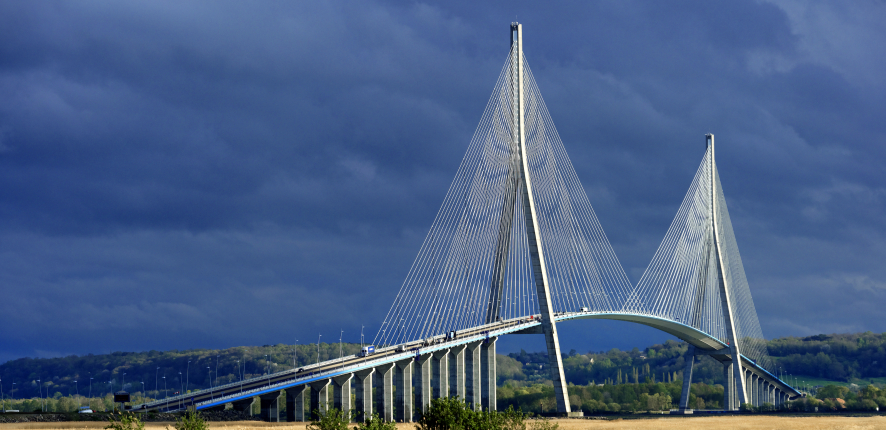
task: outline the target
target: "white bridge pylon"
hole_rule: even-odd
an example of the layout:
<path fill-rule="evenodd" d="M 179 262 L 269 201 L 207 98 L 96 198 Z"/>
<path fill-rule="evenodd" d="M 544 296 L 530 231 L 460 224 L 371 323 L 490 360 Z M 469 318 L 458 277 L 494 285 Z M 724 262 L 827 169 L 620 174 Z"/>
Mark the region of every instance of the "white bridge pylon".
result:
<path fill-rule="evenodd" d="M 721 358 L 732 366 L 727 372 L 727 387 L 734 391 L 735 398 L 727 400 L 735 407 L 741 403 L 747 403 L 749 398 L 743 363 L 735 364 L 730 357 L 742 357 L 752 360 L 756 366 L 765 369 L 772 368 L 742 263 L 716 166 L 714 136 L 710 134 L 706 135 L 707 150 L 673 222 L 649 265 L 635 288 L 628 297 L 622 313 L 655 317 L 674 321 L 698 330 L 726 345 L 730 359 Z M 683 374 L 691 374 L 691 367 Z M 690 357 L 694 349 L 690 347 Z"/>
<path fill-rule="evenodd" d="M 612 312 L 620 310 L 632 288 L 599 222 L 568 157 L 522 52 L 522 25 L 515 23 L 511 27 L 511 50 L 468 149 L 434 222 L 404 283 L 375 340 L 379 344 L 400 344 L 453 330 L 461 330 L 504 319 L 539 315 L 547 342 L 559 412 L 571 411 L 562 370 L 554 314 L 583 308 Z"/>

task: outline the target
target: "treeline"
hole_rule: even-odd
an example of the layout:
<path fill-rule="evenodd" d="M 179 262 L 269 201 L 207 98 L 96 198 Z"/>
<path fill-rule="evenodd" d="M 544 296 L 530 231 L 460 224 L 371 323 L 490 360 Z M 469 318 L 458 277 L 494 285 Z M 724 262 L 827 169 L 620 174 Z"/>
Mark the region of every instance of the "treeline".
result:
<path fill-rule="evenodd" d="M 220 350 L 201 349 L 182 351 L 119 352 L 44 359 L 23 358 L 0 364 L 0 384 L 5 398 L 38 398 L 82 395 L 100 398 L 120 389 L 154 398 L 162 398 L 177 392 L 207 388 L 261 375 L 353 354 L 359 351 L 360 344 L 320 343 L 294 346 L 285 344 L 232 348 Z M 886 376 L 886 334 L 858 333 L 779 338 L 768 342 L 768 349 L 777 367 L 772 371 L 830 379 L 843 380 Z M 567 381 L 578 386 L 603 385 L 670 383 L 682 379 L 687 346 L 684 342 L 669 341 L 642 349 L 601 351 L 581 354 L 574 350 L 564 354 L 564 370 Z M 522 351 L 498 358 L 498 381 L 500 386 L 529 387 L 550 381 L 546 354 Z M 709 357 L 699 357 L 693 375 L 693 381 L 710 385 L 723 384 L 723 367 Z"/>
<path fill-rule="evenodd" d="M 616 385 L 606 384 L 568 385 L 570 405 L 574 411 L 581 410 L 585 413 L 659 411 L 677 407 L 682 387 L 682 381 L 676 380 L 668 383 L 656 382 L 626 383 Z M 556 404 L 553 385 L 549 384 L 535 384 L 528 386 L 515 386 L 509 383 L 497 389 L 498 407 L 501 411 L 509 406 L 529 412 L 542 414 L 556 412 Z M 690 392 L 689 404 L 693 409 L 717 409 L 722 407 L 723 386 L 694 383 Z"/>
<path fill-rule="evenodd" d="M 108 354 L 93 354 L 43 359 L 25 358 L 13 360 L 0 365 L 0 381 L 5 398 L 33 398 L 86 396 L 99 398 L 122 389 L 137 395 L 160 399 L 182 391 L 191 391 L 238 381 L 240 377 L 250 378 L 315 363 L 319 360 L 323 361 L 353 354 L 360 350 L 360 344 L 321 343 L 295 346 L 282 344 L 257 347 L 238 347 L 220 350 L 202 349 L 182 351 L 115 352 Z"/>
<path fill-rule="evenodd" d="M 791 337 L 776 339 L 768 342 L 769 353 L 775 358 L 776 364 L 786 372 L 796 375 L 814 376 L 821 378 L 847 381 L 853 378 L 863 379 L 886 376 L 886 333 L 877 334 L 870 332 L 851 334 L 823 334 L 801 338 Z"/>
<path fill-rule="evenodd" d="M 586 354 L 580 354 L 573 350 L 563 356 L 564 373 L 568 382 L 578 385 L 599 384 L 612 384 L 670 382 L 681 380 L 685 364 L 685 355 L 688 347 L 686 343 L 669 340 L 665 343 L 651 346 L 642 351 L 636 348 L 630 351 L 623 351 L 615 349 L 605 352 L 590 352 Z M 512 353 L 505 357 L 499 357 L 498 370 L 499 385 L 509 384 L 516 386 L 522 386 L 550 382 L 547 354 L 543 352 L 531 353 L 521 350 L 521 353 Z M 723 366 L 709 357 L 699 357 L 693 370 L 693 381 L 708 384 L 722 383 L 723 373 Z"/>
<path fill-rule="evenodd" d="M 116 406 L 113 402 L 113 397 L 110 393 L 102 397 L 96 397 L 90 398 L 76 395 L 72 396 L 63 396 L 59 394 L 55 396 L 47 398 L 20 398 L 12 399 L 7 397 L 0 402 L 0 407 L 4 410 L 17 410 L 23 412 L 69 413 L 78 411 L 80 407 L 88 406 L 93 411 L 97 412 L 114 411 Z M 150 397 L 146 399 L 140 396 L 132 399 L 140 402 L 155 400 Z"/>
<path fill-rule="evenodd" d="M 776 367 L 769 370 L 775 373 L 810 376 L 826 379 L 846 381 L 886 376 L 886 334 L 866 333 L 819 335 L 800 338 L 794 337 L 781 338 L 768 341 L 768 350 Z M 590 352 L 582 355 L 573 350 L 563 356 L 564 370 L 567 381 L 579 385 L 598 383 L 615 384 L 645 382 L 667 382 L 682 378 L 688 345 L 684 342 L 669 341 L 639 350 L 623 351 L 616 349 L 604 352 Z M 523 351 L 509 354 L 506 360 L 500 358 L 499 384 L 509 381 L 516 386 L 549 382 L 547 356 L 544 352 L 530 353 Z M 723 366 L 709 357 L 697 357 L 693 373 L 693 382 L 702 382 L 710 385 L 723 383 Z"/>

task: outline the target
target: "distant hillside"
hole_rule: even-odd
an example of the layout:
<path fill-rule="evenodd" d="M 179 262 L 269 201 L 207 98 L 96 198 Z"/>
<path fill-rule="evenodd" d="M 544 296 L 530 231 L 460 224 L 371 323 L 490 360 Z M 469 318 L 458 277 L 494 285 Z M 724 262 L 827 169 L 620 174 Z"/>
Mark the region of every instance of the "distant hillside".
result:
<path fill-rule="evenodd" d="M 169 394 L 188 388 L 192 390 L 239 380 L 241 372 L 247 378 L 292 367 L 295 358 L 298 366 L 318 362 L 317 344 L 297 346 L 280 344 L 257 347 L 239 347 L 220 350 L 208 350 L 128 352 L 43 359 L 23 358 L 0 364 L 0 376 L 5 397 L 39 397 L 38 378 L 42 384 L 44 396 L 88 395 L 92 383 L 92 396 L 97 397 L 121 389 L 123 382 L 128 392 L 142 392 L 142 381 L 148 397 L 158 398 L 164 395 L 164 379 Z M 886 334 L 867 333 L 820 335 L 801 338 L 791 337 L 769 341 L 769 350 L 777 365 L 785 373 L 810 376 L 833 380 L 867 379 L 886 376 Z M 577 385 L 585 385 L 589 383 L 667 382 L 682 378 L 686 343 L 669 341 L 640 350 L 579 353 L 575 350 L 564 354 L 564 364 L 567 381 Z M 499 383 L 515 386 L 527 386 L 548 381 L 546 354 L 523 352 L 498 357 Z M 692 380 L 708 384 L 722 384 L 722 366 L 707 357 L 703 357 L 696 368 Z M 354 344 L 333 344 L 321 343 L 319 347 L 319 361 L 356 353 L 361 346 Z M 14 394 L 9 390 L 16 382 Z"/>
<path fill-rule="evenodd" d="M 239 380 L 241 374 L 246 378 L 260 376 L 267 371 L 274 372 L 293 367 L 293 360 L 297 358 L 297 367 L 305 365 L 322 361 L 356 353 L 361 345 L 342 343 L 340 352 L 339 344 L 320 343 L 319 348 L 316 344 L 295 346 L 282 344 L 257 347 L 238 347 L 220 350 L 201 349 L 182 351 L 115 352 L 110 354 L 75 356 L 42 359 L 24 358 L 10 361 L 0 365 L 0 376 L 6 398 L 10 397 L 11 383 L 16 382 L 15 398 L 40 397 L 39 385 L 43 386 L 43 396 L 71 396 L 78 392 L 82 397 L 89 394 L 91 378 L 92 397 L 100 397 L 123 388 L 134 393 L 142 391 L 142 381 L 147 397 L 162 398 L 165 390 L 169 394 L 183 390 L 196 390 Z"/>

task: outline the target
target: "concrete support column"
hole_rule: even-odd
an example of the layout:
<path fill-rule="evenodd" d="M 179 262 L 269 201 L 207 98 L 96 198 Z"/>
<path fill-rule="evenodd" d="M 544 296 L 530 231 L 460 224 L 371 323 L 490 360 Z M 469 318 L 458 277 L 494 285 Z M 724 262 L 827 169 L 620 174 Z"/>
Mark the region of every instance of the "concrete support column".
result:
<path fill-rule="evenodd" d="M 264 421 L 271 422 L 280 422 L 279 406 L 281 401 L 285 400 L 285 393 L 282 391 L 274 393 L 260 396 L 261 412 L 261 417 Z"/>
<path fill-rule="evenodd" d="M 748 403 L 754 406 L 754 391 L 752 383 L 751 385 L 751 380 L 753 375 L 749 369 L 744 372 L 744 378 L 745 384 L 744 382 L 745 389 L 748 394 Z"/>
<path fill-rule="evenodd" d="M 459 346 L 452 348 L 450 352 L 451 356 L 450 363 L 450 382 L 449 386 L 450 390 L 450 396 L 458 397 L 461 401 L 465 401 L 466 397 L 466 386 L 465 381 L 466 371 L 465 367 L 466 345 L 459 345 Z"/>
<path fill-rule="evenodd" d="M 329 379 L 313 382 L 310 385 L 311 389 L 310 402 L 310 411 L 309 415 L 318 420 L 317 411 L 322 415 L 326 413 L 328 406 L 328 388 L 331 382 Z"/>
<path fill-rule="evenodd" d="M 724 390 L 723 407 L 725 411 L 731 411 L 735 409 L 735 388 L 733 372 L 734 367 L 732 362 L 724 364 Z"/>
<path fill-rule="evenodd" d="M 478 343 L 468 344 L 465 353 L 465 400 L 473 410 L 478 411 L 482 409 L 482 391 L 481 366 L 482 342 L 476 342 Z"/>
<path fill-rule="evenodd" d="M 417 378 L 416 385 L 417 391 L 415 397 L 415 411 L 421 414 L 427 411 L 430 406 L 432 391 L 432 384 L 431 380 L 433 363 L 432 361 L 433 355 L 427 354 L 418 357 L 414 364 L 416 368 Z M 399 391 L 399 383 L 398 388 Z"/>
<path fill-rule="evenodd" d="M 482 404 L 483 408 L 489 411 L 497 410 L 497 374 L 496 347 L 497 337 L 490 337 L 487 341 L 483 343 L 481 355 Z"/>
<path fill-rule="evenodd" d="M 300 386 L 292 387 L 286 389 L 286 405 L 287 421 L 292 422 L 305 422 L 305 407 L 304 409 L 305 398 L 304 393 L 307 387 L 305 384 Z"/>
<path fill-rule="evenodd" d="M 333 400 L 334 407 L 342 411 L 344 417 L 352 418 L 351 413 L 352 408 L 351 401 L 351 382 L 353 378 L 353 374 L 348 374 L 333 378 L 334 390 Z"/>
<path fill-rule="evenodd" d="M 371 417 L 373 413 L 372 397 L 373 377 L 376 369 L 368 369 L 360 371 L 354 373 L 355 379 L 355 392 L 356 402 L 355 407 L 356 411 L 355 418 L 356 422 L 363 422 Z"/>
<path fill-rule="evenodd" d="M 258 397 L 253 397 L 248 399 L 236 402 L 232 402 L 233 409 L 240 411 L 245 411 L 251 416 L 256 415 L 256 409 L 260 410 L 260 401 Z"/>
<path fill-rule="evenodd" d="M 766 403 L 766 399 L 765 395 L 766 393 L 765 386 L 765 382 L 761 376 L 757 376 L 757 393 L 759 393 L 757 396 L 757 402 L 761 404 L 759 405 L 763 407 L 763 403 Z"/>
<path fill-rule="evenodd" d="M 398 422 L 411 422 L 413 418 L 413 384 L 412 380 L 413 374 L 413 364 L 414 360 L 411 358 L 396 363 L 395 369 L 396 403 L 395 417 Z"/>
<path fill-rule="evenodd" d="M 766 403 L 766 397 L 763 396 L 766 394 L 765 388 L 763 384 L 766 382 L 761 376 L 757 376 L 757 401 L 760 405 L 758 406 L 763 406 L 763 403 Z"/>
<path fill-rule="evenodd" d="M 375 368 L 376 377 L 374 378 L 375 386 L 375 404 L 379 414 L 387 422 L 394 422 L 393 378 L 395 365 L 391 363 L 379 366 Z"/>
<path fill-rule="evenodd" d="M 432 361 L 432 377 L 433 397 L 438 398 L 449 397 L 449 359 L 449 350 L 442 350 L 434 353 Z"/>
<path fill-rule="evenodd" d="M 685 362 L 683 374 L 683 381 L 679 406 L 680 412 L 687 412 L 691 409 L 688 404 L 690 395 L 692 375 L 695 357 L 695 348 L 693 345 L 689 345 L 684 360 Z M 724 394 L 726 391 L 724 388 Z"/>

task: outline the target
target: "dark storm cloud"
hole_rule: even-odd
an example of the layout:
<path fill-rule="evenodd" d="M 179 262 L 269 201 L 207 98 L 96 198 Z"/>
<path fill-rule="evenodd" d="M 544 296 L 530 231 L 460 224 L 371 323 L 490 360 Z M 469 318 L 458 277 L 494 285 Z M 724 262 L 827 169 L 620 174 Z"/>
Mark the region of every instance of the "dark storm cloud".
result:
<path fill-rule="evenodd" d="M 883 105 L 886 36 L 880 25 L 886 14 L 880 4 L 644 2 L 538 4 L 403 4 L 394 2 L 254 3 L 111 2 L 65 3 L 5 2 L 0 7 L 0 280 L 5 298 L 0 305 L 4 359 L 32 355 L 290 342 L 343 328 L 353 341 L 362 325 L 373 335 L 419 248 L 478 121 L 507 52 L 507 24 L 516 18 L 525 24 L 525 53 L 574 165 L 629 276 L 637 281 L 674 216 L 704 151 L 704 132 L 717 134 L 719 170 L 764 333 L 770 336 L 836 331 L 886 330 L 883 209 L 886 203 Z M 563 328 L 565 349 L 642 346 L 663 336 L 649 331 L 615 324 Z"/>

